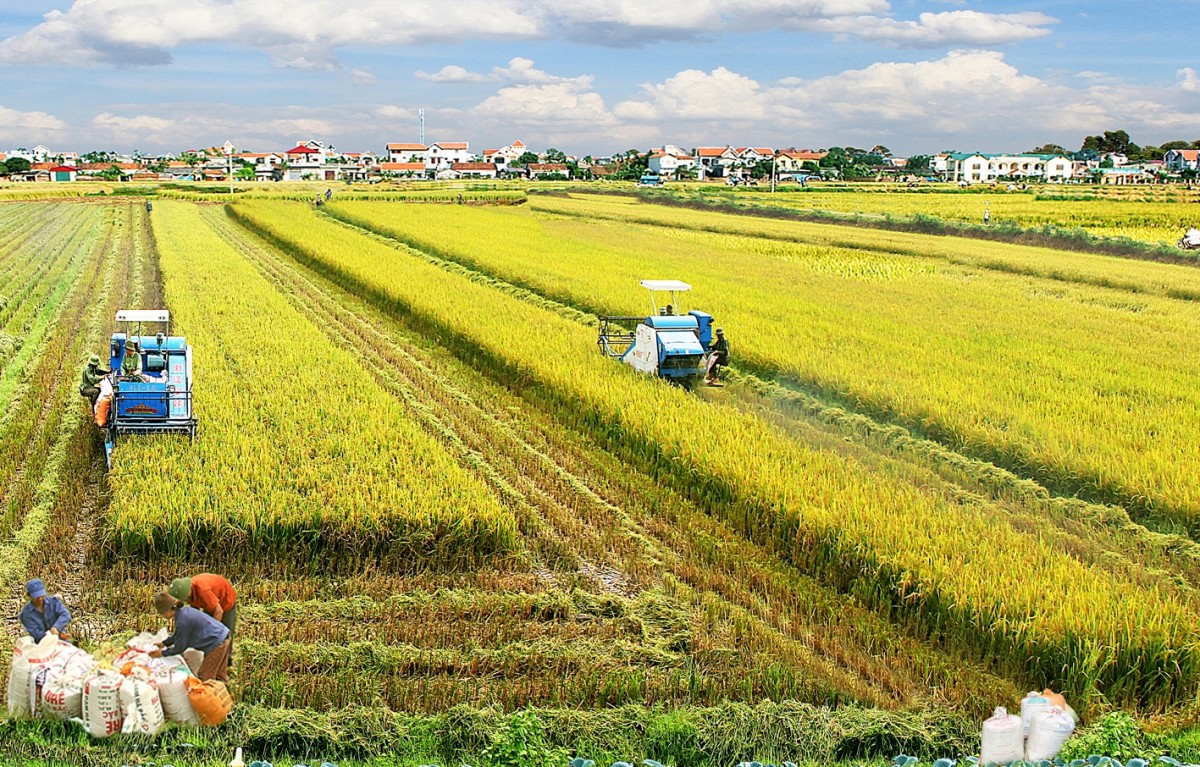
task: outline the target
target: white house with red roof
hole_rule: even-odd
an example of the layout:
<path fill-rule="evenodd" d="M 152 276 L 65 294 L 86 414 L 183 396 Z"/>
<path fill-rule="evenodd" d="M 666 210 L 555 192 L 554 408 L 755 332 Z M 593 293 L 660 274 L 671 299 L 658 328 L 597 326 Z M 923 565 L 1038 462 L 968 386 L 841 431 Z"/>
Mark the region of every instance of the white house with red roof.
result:
<path fill-rule="evenodd" d="M 735 150 L 742 163 L 747 166 L 752 166 L 763 160 L 769 160 L 773 158 L 775 154 L 774 150 L 769 147 L 742 147 Z"/>
<path fill-rule="evenodd" d="M 502 148 L 498 149 L 485 149 L 482 154 L 484 162 L 492 163 L 496 165 L 501 169 L 516 162 L 522 156 L 529 151 L 527 146 L 522 143 L 519 139 Z"/>
<path fill-rule="evenodd" d="M 1180 171 L 1189 170 L 1196 171 L 1200 170 L 1200 149 L 1171 149 L 1166 152 L 1163 157 L 1164 165 L 1168 170 L 1176 172 Z"/>
<path fill-rule="evenodd" d="M 705 176 L 722 177 L 728 175 L 729 170 L 738 163 L 739 157 L 735 149 L 728 145 L 723 147 L 697 147 L 694 154 L 701 181 Z"/>
<path fill-rule="evenodd" d="M 428 148 L 425 144 L 397 142 L 399 143 L 387 143 L 386 148 L 388 157 L 387 161 L 391 163 L 401 163 L 416 162 L 425 163 L 427 156 Z"/>
<path fill-rule="evenodd" d="M 449 169 L 454 163 L 471 163 L 475 159 L 469 149 L 469 142 L 437 142 L 429 146 L 425 160 L 426 168 L 435 171 Z"/>
<path fill-rule="evenodd" d="M 671 145 L 652 149 L 648 159 L 648 170 L 660 176 L 672 176 L 678 171 L 691 169 L 696 167 L 696 158 L 678 147 Z"/>
<path fill-rule="evenodd" d="M 338 174 L 335 166 L 326 167 L 324 150 L 310 146 L 314 142 L 301 142 L 291 149 L 283 153 L 287 166 L 284 172 L 284 180 L 335 180 Z"/>

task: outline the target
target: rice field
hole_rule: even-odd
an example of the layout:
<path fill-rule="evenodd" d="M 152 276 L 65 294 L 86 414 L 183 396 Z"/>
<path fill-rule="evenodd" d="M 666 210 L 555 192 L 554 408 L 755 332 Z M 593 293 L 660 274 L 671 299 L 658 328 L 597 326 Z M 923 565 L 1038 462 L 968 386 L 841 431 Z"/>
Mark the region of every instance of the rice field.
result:
<path fill-rule="evenodd" d="M 1200 689 L 1200 551 L 1193 443 L 1198 374 L 1190 351 L 1200 280 L 1186 267 L 989 242 L 670 208 L 610 196 L 542 196 L 505 188 L 353 189 L 317 209 L 302 190 L 279 185 L 235 194 L 165 188 L 149 213 L 139 199 L 13 200 L 0 204 L 0 483 L 7 504 L 0 570 L 15 605 L 22 580 L 39 575 L 72 606 L 83 646 L 158 627 L 149 599 L 178 574 L 221 571 L 238 587 L 240 623 L 233 667 L 234 719 L 214 732 L 170 731 L 152 746 L 119 739 L 86 743 L 69 727 L 11 723 L 0 729 L 0 753 L 19 760 L 225 765 L 235 744 L 276 763 L 482 763 L 513 738 L 549 765 L 577 757 L 733 767 L 739 760 L 886 761 L 896 753 L 963 757 L 978 747 L 978 721 L 1035 687 L 1061 688 L 1087 721 L 1118 710 L 1159 722 L 1187 722 Z M 76 388 L 81 360 L 106 344 L 115 309 L 166 307 L 194 350 L 198 437 L 123 438 L 110 469 Z M 596 314 L 643 312 L 642 277 L 684 278 L 732 336 L 735 366 L 725 388 L 688 391 L 642 376 L 595 352 Z"/>

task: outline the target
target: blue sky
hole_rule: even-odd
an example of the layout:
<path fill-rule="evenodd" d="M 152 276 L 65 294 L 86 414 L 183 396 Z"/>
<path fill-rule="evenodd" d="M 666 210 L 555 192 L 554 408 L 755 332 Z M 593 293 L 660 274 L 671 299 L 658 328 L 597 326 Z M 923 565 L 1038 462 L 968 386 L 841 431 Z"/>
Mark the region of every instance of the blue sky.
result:
<path fill-rule="evenodd" d="M 477 151 L 521 140 L 531 147 L 594 155 L 659 145 L 886 146 L 899 155 L 957 150 L 1022 151 L 1052 141 L 1074 150 L 1088 134 L 1124 128 L 1140 144 L 1200 139 L 1200 0 L 1167 0 L 1145 4 L 1121 2 L 922 0 L 79 0 L 1 0 L 0 5 L 0 148 L 45 144 L 55 149 L 171 151 L 231 141 L 247 151 L 284 150 L 302 139 L 317 138 L 346 151 L 381 150 L 387 142 L 419 140 L 418 108 L 426 110 L 426 142 L 468 140 Z"/>

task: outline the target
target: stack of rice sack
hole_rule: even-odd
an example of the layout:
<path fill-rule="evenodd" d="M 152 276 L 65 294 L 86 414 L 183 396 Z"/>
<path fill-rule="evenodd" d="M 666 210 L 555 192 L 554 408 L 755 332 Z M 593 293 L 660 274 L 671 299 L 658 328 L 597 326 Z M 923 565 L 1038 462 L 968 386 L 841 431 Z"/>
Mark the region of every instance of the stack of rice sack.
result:
<path fill-rule="evenodd" d="M 153 658 L 148 654 L 165 636 L 165 630 L 157 635 L 145 633 L 133 638 L 118 654 L 104 653 L 99 661 L 85 652 L 50 635 L 37 645 L 27 636 L 15 643 L 9 686 L 9 714 L 16 718 L 44 717 L 79 722 L 92 737 L 103 738 L 119 733 L 155 736 L 169 722 L 193 726 L 222 724 L 233 705 L 224 684 L 199 682 L 181 657 Z"/>

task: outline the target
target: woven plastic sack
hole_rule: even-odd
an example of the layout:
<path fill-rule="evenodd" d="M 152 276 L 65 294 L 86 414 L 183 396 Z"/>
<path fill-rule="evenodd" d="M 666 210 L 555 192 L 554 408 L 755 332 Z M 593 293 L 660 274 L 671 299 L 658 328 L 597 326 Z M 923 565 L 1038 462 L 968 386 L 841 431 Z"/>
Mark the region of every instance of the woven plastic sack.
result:
<path fill-rule="evenodd" d="M 93 737 L 104 738 L 121 732 L 124 720 L 124 712 L 121 704 L 120 689 L 125 677 L 110 669 L 105 669 L 94 672 L 84 680 L 82 707 L 82 722 L 85 729 Z"/>
<path fill-rule="evenodd" d="M 214 680 L 203 682 L 194 677 L 189 677 L 186 681 L 190 702 L 201 724 L 207 726 L 216 726 L 222 724 L 227 718 L 232 708 L 232 699 L 224 683 Z"/>
<path fill-rule="evenodd" d="M 92 663 L 92 657 L 83 651 L 47 632 L 41 642 L 35 644 L 29 636 L 20 638 L 14 645 L 8 690 L 8 710 L 11 717 L 18 718 L 29 718 L 38 715 L 41 701 L 41 688 L 48 679 L 69 670 L 81 673 L 87 670 Z"/>
<path fill-rule="evenodd" d="M 63 721 L 82 718 L 82 707 L 84 675 L 76 672 L 65 671 L 48 678 L 42 689 L 42 713 L 47 718 Z"/>
<path fill-rule="evenodd" d="M 151 736 L 157 735 L 165 723 L 164 713 L 162 708 L 155 678 L 143 669 L 136 669 L 133 673 L 126 677 L 121 684 L 119 692 L 124 718 L 121 731 L 125 734 L 137 734 Z"/>
<path fill-rule="evenodd" d="M 159 696 L 165 717 L 170 721 L 181 725 L 199 726 L 201 722 L 192 705 L 189 694 L 187 680 L 193 677 L 185 665 L 170 665 L 155 669 L 155 676 L 158 687 Z"/>

